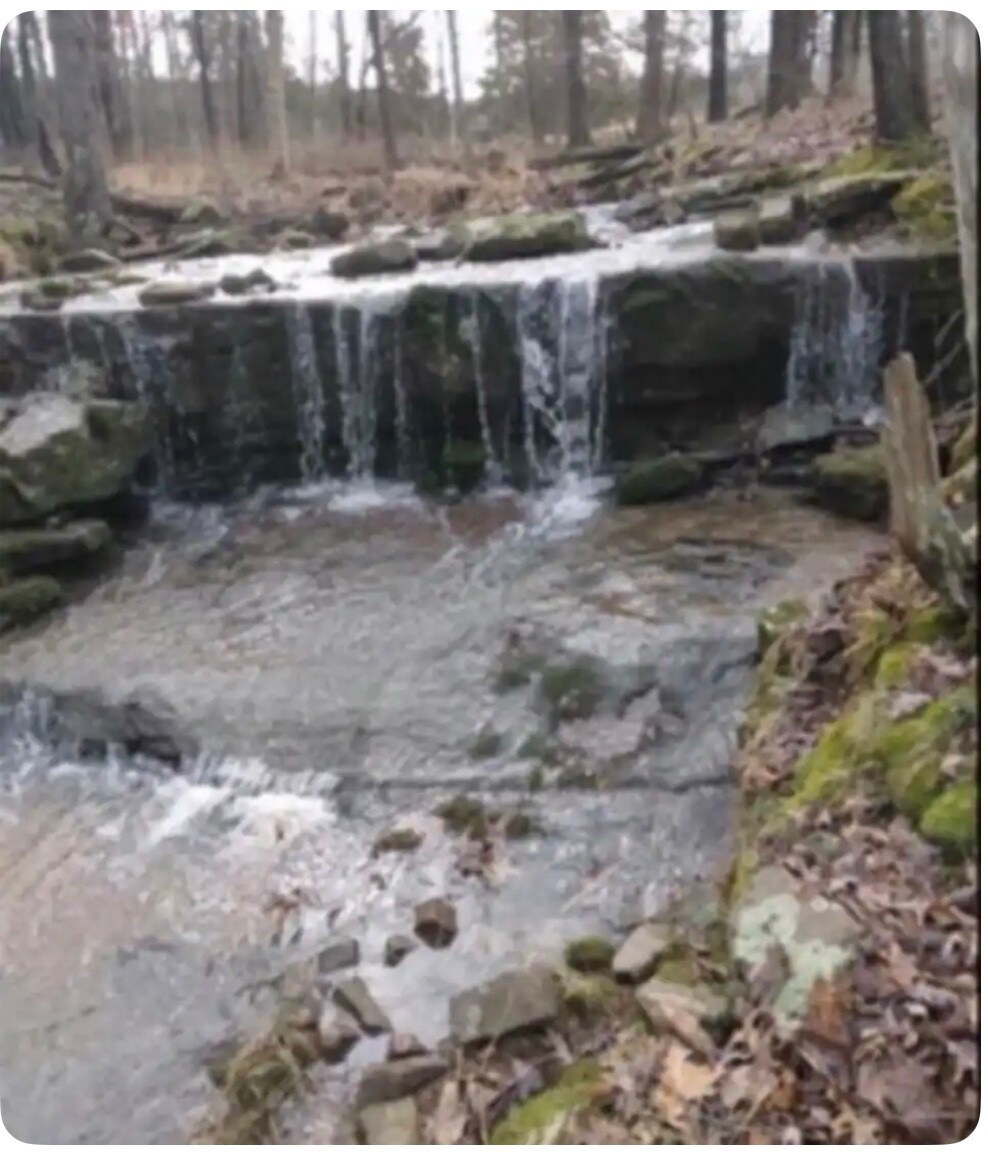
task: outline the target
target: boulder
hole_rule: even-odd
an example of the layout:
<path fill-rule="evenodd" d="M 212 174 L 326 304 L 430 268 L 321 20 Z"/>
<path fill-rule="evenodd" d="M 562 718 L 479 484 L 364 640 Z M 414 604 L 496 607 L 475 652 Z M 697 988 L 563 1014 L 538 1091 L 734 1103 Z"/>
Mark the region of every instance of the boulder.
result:
<path fill-rule="evenodd" d="M 905 184 L 915 177 L 915 172 L 903 171 L 835 177 L 822 180 L 803 191 L 800 197 L 800 208 L 815 225 L 827 227 L 842 227 L 874 212 L 886 209 Z"/>
<path fill-rule="evenodd" d="M 417 260 L 414 248 L 407 240 L 393 239 L 384 242 L 362 245 L 349 250 L 333 258 L 330 265 L 330 269 L 333 275 L 349 279 L 378 274 L 409 271 L 416 267 Z"/>
<path fill-rule="evenodd" d="M 22 625 L 26 625 L 58 606 L 63 600 L 62 588 L 54 578 L 43 576 L 31 576 L 0 584 L 0 632 Z"/>
<path fill-rule="evenodd" d="M 434 1053 L 369 1065 L 364 1070 L 357 1092 L 358 1107 L 401 1099 L 415 1093 L 445 1074 L 449 1067 L 445 1058 Z"/>
<path fill-rule="evenodd" d="M 716 217 L 714 224 L 714 237 L 717 247 L 725 250 L 743 252 L 756 250 L 761 241 L 759 226 L 759 213 L 757 205 L 742 209 L 724 213 Z"/>
<path fill-rule="evenodd" d="M 416 943 L 411 938 L 401 935 L 390 935 L 385 942 L 383 959 L 386 967 L 394 967 L 400 964 L 407 955 L 416 949 Z"/>
<path fill-rule="evenodd" d="M 323 1008 L 318 1021 L 318 1033 L 322 1057 L 329 1063 L 337 1063 L 345 1059 L 360 1038 L 360 1031 L 350 1018 L 329 1005 Z"/>
<path fill-rule="evenodd" d="M 638 926 L 628 937 L 615 954 L 611 968 L 613 974 L 618 980 L 637 984 L 646 979 L 653 973 L 660 960 L 670 947 L 673 941 L 671 931 L 661 923 L 647 922 Z"/>
<path fill-rule="evenodd" d="M 357 1020 L 364 1032 L 371 1036 L 392 1031 L 390 1019 L 371 994 L 364 980 L 358 977 L 353 977 L 338 985 L 333 994 L 334 1001 Z"/>
<path fill-rule="evenodd" d="M 215 202 L 205 197 L 198 197 L 189 202 L 180 215 L 179 222 L 183 224 L 196 224 L 214 226 L 225 222 L 227 218 Z"/>
<path fill-rule="evenodd" d="M 641 505 L 674 498 L 688 494 L 700 487 L 703 477 L 702 465 L 690 456 L 676 452 L 653 459 L 640 461 L 632 465 L 619 477 L 617 485 L 617 503 L 624 505 Z"/>
<path fill-rule="evenodd" d="M 500 217 L 472 232 L 463 254 L 463 259 L 478 262 L 491 262 L 583 251 L 593 248 L 594 242 L 588 233 L 583 215 L 577 212 L 535 215 L 512 215 Z"/>
<path fill-rule="evenodd" d="M 0 570 L 5 569 L 16 574 L 55 564 L 84 559 L 107 548 L 113 539 L 108 525 L 100 519 L 74 521 L 57 528 L 38 528 L 8 529 L 0 532 Z"/>
<path fill-rule="evenodd" d="M 427 945 L 435 949 L 447 948 L 456 936 L 457 930 L 457 917 L 455 907 L 448 901 L 438 898 L 433 898 L 420 903 L 415 910 L 415 934 Z"/>
<path fill-rule="evenodd" d="M 776 449 L 808 445 L 827 440 L 834 434 L 835 424 L 833 408 L 826 405 L 792 405 L 782 403 L 765 410 L 755 437 L 755 449 L 760 455 Z"/>
<path fill-rule="evenodd" d="M 605 971 L 610 968 L 615 952 L 614 945 L 608 939 L 598 936 L 586 936 L 572 941 L 566 946 L 565 957 L 567 965 L 578 972 L 588 973 Z"/>
<path fill-rule="evenodd" d="M 709 1060 L 714 1057 L 714 1044 L 706 1027 L 720 1023 L 729 1008 L 725 997 L 702 986 L 690 987 L 655 977 L 638 987 L 636 995 L 639 1005 L 655 1030 L 672 1032 L 683 1042 Z"/>
<path fill-rule="evenodd" d="M 763 201 L 759 213 L 759 234 L 761 243 L 768 245 L 783 245 L 794 241 L 802 235 L 804 227 L 794 205 L 791 197 L 783 196 Z"/>
<path fill-rule="evenodd" d="M 20 294 L 20 303 L 23 308 L 35 312 L 58 312 L 65 300 L 64 296 L 47 295 L 38 287 L 29 287 L 22 290 Z"/>
<path fill-rule="evenodd" d="M 218 286 L 221 291 L 228 295 L 243 295 L 255 290 L 271 291 L 277 288 L 277 282 L 266 272 L 260 268 L 256 268 L 245 274 L 235 273 L 227 273 L 222 276 Z"/>
<path fill-rule="evenodd" d="M 407 1146 L 421 1143 L 418 1111 L 414 1100 L 410 1096 L 399 1099 L 365 1106 L 359 1113 L 357 1122 L 358 1136 L 365 1145 L 378 1144 Z"/>
<path fill-rule="evenodd" d="M 118 494 L 129 482 L 150 441 L 147 411 L 143 405 L 106 400 L 84 401 L 61 394 L 42 392 L 27 395 L 0 432 L 0 516 L 6 524 L 29 523 L 63 508 L 106 500 Z"/>
<path fill-rule="evenodd" d="M 468 237 L 464 231 L 458 231 L 452 230 L 430 232 L 414 240 L 413 245 L 416 255 L 420 261 L 444 261 L 458 258 L 463 252 L 467 244 Z"/>
<path fill-rule="evenodd" d="M 888 505 L 888 483 L 884 459 L 879 444 L 859 448 L 845 447 L 815 458 L 811 466 L 811 485 L 815 499 L 823 507 L 838 514 L 866 521 L 881 520 L 886 513 Z"/>
<path fill-rule="evenodd" d="M 237 250 L 232 236 L 227 232 L 219 231 L 213 228 L 208 228 L 179 238 L 180 248 L 176 255 L 182 259 L 205 258 L 227 255 Z"/>
<path fill-rule="evenodd" d="M 550 967 L 537 964 L 524 969 L 507 972 L 480 986 L 460 993 L 450 1003 L 450 1034 L 454 1042 L 465 1045 L 493 1039 L 525 1029 L 545 1026 L 555 1019 L 560 1009 L 560 991 Z"/>
<path fill-rule="evenodd" d="M 419 847 L 424 839 L 422 833 L 409 826 L 404 826 L 391 829 L 379 835 L 374 844 L 373 851 L 375 855 L 387 852 L 408 852 L 413 851 Z"/>
<path fill-rule="evenodd" d="M 137 295 L 141 304 L 147 306 L 168 306 L 195 302 L 207 299 L 215 292 L 212 284 L 175 279 L 169 280 L 153 281 L 141 289 Z"/>
<path fill-rule="evenodd" d="M 309 220 L 308 227 L 315 235 L 334 241 L 341 239 L 349 228 L 349 219 L 345 212 L 334 208 L 322 206 L 315 210 Z"/>
<path fill-rule="evenodd" d="M 317 956 L 317 970 L 320 975 L 326 975 L 358 964 L 360 959 L 360 948 L 357 940 L 350 938 L 342 938 L 331 943 L 321 949 Z"/>
<path fill-rule="evenodd" d="M 288 229 L 280 234 L 275 243 L 276 248 L 284 250 L 300 250 L 311 249 L 317 246 L 318 241 L 312 233 L 298 229 Z"/>
<path fill-rule="evenodd" d="M 119 267 L 119 260 L 107 252 L 96 248 L 87 248 L 66 255 L 61 261 L 59 267 L 63 272 L 72 273 L 89 273 L 106 271 Z"/>

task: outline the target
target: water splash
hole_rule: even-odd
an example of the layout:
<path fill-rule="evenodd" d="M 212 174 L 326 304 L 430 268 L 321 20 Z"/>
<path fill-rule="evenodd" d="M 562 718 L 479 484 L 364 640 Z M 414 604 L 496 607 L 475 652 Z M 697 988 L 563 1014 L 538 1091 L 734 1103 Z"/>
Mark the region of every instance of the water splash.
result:
<path fill-rule="evenodd" d="M 146 404 L 156 420 L 153 430 L 156 450 L 157 492 L 166 496 L 178 483 L 177 458 L 170 420 L 173 411 L 181 418 L 184 414 L 174 392 L 173 379 L 168 354 L 160 343 L 144 334 L 136 317 L 120 317 L 118 329 L 127 364 L 134 382 L 137 397 Z M 194 429 L 186 425 L 194 462 L 198 462 L 198 443 Z"/>
<path fill-rule="evenodd" d="M 291 306 L 287 317 L 293 393 L 296 399 L 299 441 L 301 446 L 300 471 L 303 482 L 311 484 L 327 478 L 327 468 L 325 454 L 325 403 L 310 312 L 305 304 L 298 302 Z"/>
<path fill-rule="evenodd" d="M 475 289 L 471 293 L 469 301 L 469 312 L 462 320 L 461 333 L 470 348 L 474 379 L 478 416 L 485 455 L 485 484 L 490 487 L 497 487 L 506 483 L 504 460 L 498 457 L 494 445 L 484 364 L 479 291 Z"/>

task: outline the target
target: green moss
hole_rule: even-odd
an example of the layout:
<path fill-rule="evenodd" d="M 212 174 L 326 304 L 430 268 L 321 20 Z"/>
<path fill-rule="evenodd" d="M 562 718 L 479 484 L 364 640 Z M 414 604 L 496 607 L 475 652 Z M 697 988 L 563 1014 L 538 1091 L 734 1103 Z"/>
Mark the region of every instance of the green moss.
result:
<path fill-rule="evenodd" d="M 932 605 L 925 608 L 912 612 L 907 619 L 904 632 L 904 636 L 907 642 L 929 646 L 943 638 L 955 638 L 960 632 L 961 622 L 957 613 L 941 605 Z"/>
<path fill-rule="evenodd" d="M 503 744 L 503 736 L 493 728 L 484 728 L 478 735 L 470 747 L 469 754 L 472 759 L 481 760 L 493 758 L 501 752 Z"/>
<path fill-rule="evenodd" d="M 699 974 L 693 954 L 681 950 L 679 954 L 674 954 L 670 957 L 664 957 L 656 969 L 655 976 L 663 981 L 684 986 L 693 986 L 699 981 Z"/>
<path fill-rule="evenodd" d="M 912 667 L 921 648 L 907 643 L 897 643 L 884 651 L 880 656 L 874 676 L 875 686 L 881 690 L 902 687 L 908 683 Z"/>
<path fill-rule="evenodd" d="M 783 635 L 802 623 L 808 615 L 809 609 L 805 602 L 799 599 L 785 599 L 761 613 L 758 622 L 758 653 L 763 659 L 770 647 Z"/>
<path fill-rule="evenodd" d="M 486 829 L 487 821 L 487 811 L 481 801 L 461 794 L 441 803 L 435 810 L 435 814 L 442 820 L 447 831 L 456 834 L 468 833 L 475 836 Z"/>
<path fill-rule="evenodd" d="M 510 840 L 523 839 L 543 835 L 543 828 L 537 817 L 533 814 L 523 809 L 518 808 L 506 815 L 503 824 L 503 831 L 506 838 Z"/>
<path fill-rule="evenodd" d="M 587 1105 L 592 1098 L 601 1075 L 598 1062 L 588 1059 L 579 1061 L 567 1068 L 554 1086 L 534 1096 L 512 1109 L 492 1131 L 490 1137 L 490 1144 L 539 1144 L 543 1137 L 562 1117 Z"/>
<path fill-rule="evenodd" d="M 801 760 L 794 773 L 792 794 L 786 802 L 786 809 L 792 810 L 813 804 L 832 802 L 845 794 L 852 786 L 857 776 L 862 744 L 866 739 L 874 718 L 874 706 L 870 696 L 866 696 L 826 727 L 817 743 Z"/>
<path fill-rule="evenodd" d="M 563 1004 L 582 1019 L 587 1020 L 605 1015 L 612 1011 L 620 995 L 620 991 L 614 980 L 605 975 L 580 973 L 568 968 L 562 968 L 556 975 Z"/>
<path fill-rule="evenodd" d="M 422 834 L 410 827 L 400 827 L 388 831 L 380 835 L 375 842 L 374 853 L 391 852 L 407 852 L 415 850 L 421 845 L 423 838 Z"/>
<path fill-rule="evenodd" d="M 956 239 L 957 230 L 951 179 L 946 174 L 930 170 L 905 185 L 892 202 L 892 208 L 898 222 L 912 238 L 939 241 Z"/>
<path fill-rule="evenodd" d="M 936 797 L 925 811 L 920 824 L 920 832 L 949 852 L 961 854 L 969 852 L 975 846 L 978 836 L 978 816 L 979 794 L 978 788 L 974 782 L 963 782 L 954 785 Z"/>
<path fill-rule="evenodd" d="M 567 965 L 577 971 L 585 973 L 609 970 L 615 951 L 613 943 L 608 939 L 598 936 L 587 936 L 572 941 L 566 946 L 565 957 Z"/>
<path fill-rule="evenodd" d="M 596 664 L 589 660 L 578 659 L 549 665 L 542 671 L 539 687 L 541 696 L 547 701 L 554 719 L 577 719 L 589 717 L 599 704 L 604 686 L 604 681 Z"/>
<path fill-rule="evenodd" d="M 618 481 L 616 494 L 618 503 L 622 505 L 641 505 L 676 498 L 699 488 L 702 482 L 703 472 L 701 465 L 690 456 L 680 453 L 672 453 L 658 458 L 637 462 L 625 471 Z"/>
<path fill-rule="evenodd" d="M 0 587 L 0 632 L 17 626 L 29 624 L 60 604 L 63 599 L 62 587 L 54 578 L 43 576 L 31 576 L 14 580 Z"/>
<path fill-rule="evenodd" d="M 884 459 L 879 444 L 866 447 L 847 447 L 816 457 L 811 464 L 811 481 L 818 503 L 839 514 L 867 521 L 882 519 L 886 511 L 888 498 L 887 477 Z"/>
<path fill-rule="evenodd" d="M 852 176 L 875 173 L 894 172 L 912 168 L 928 167 L 936 162 L 941 152 L 938 142 L 931 138 L 920 138 L 891 146 L 865 145 L 843 156 L 828 168 L 825 173 L 834 176 Z"/>

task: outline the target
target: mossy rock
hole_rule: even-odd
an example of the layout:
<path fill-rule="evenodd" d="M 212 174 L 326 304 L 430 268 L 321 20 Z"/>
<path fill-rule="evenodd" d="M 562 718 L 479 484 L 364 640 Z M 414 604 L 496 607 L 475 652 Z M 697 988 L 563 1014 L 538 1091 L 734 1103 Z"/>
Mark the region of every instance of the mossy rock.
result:
<path fill-rule="evenodd" d="M 504 745 L 504 738 L 501 733 L 491 727 L 485 727 L 478 734 L 470 746 L 468 753 L 471 759 L 480 761 L 493 758 L 500 754 Z"/>
<path fill-rule="evenodd" d="M 200 197 L 192 200 L 182 211 L 178 221 L 182 224 L 196 224 L 206 226 L 216 226 L 225 222 L 227 218 L 215 202 L 207 198 Z"/>
<path fill-rule="evenodd" d="M 759 656 L 763 659 L 771 646 L 781 637 L 805 621 L 809 614 L 809 609 L 805 602 L 799 599 L 791 598 L 779 602 L 761 613 L 758 621 L 757 632 Z"/>
<path fill-rule="evenodd" d="M 880 145 L 869 144 L 845 154 L 827 169 L 826 173 L 833 176 L 850 176 L 866 174 L 878 174 L 933 166 L 943 154 L 943 146 L 934 137 L 912 139 L 893 145 Z"/>
<path fill-rule="evenodd" d="M 608 1015 L 613 1011 L 620 998 L 621 992 L 615 981 L 609 975 L 578 972 L 565 966 L 555 974 L 560 990 L 560 996 L 565 1007 L 583 1021 L 595 1019 Z"/>
<path fill-rule="evenodd" d="M 504 818 L 502 827 L 505 837 L 510 840 L 520 840 L 543 835 L 544 831 L 540 821 L 534 814 L 524 809 L 518 808 L 507 814 Z"/>
<path fill-rule="evenodd" d="M 903 638 L 909 643 L 930 646 L 942 639 L 953 639 L 961 634 L 963 623 L 962 619 L 957 612 L 939 604 L 925 607 L 910 614 L 906 621 Z"/>
<path fill-rule="evenodd" d="M 85 559 L 107 548 L 113 539 L 108 525 L 100 519 L 75 521 L 58 528 L 16 528 L 0 531 L 0 565 L 16 574 L 64 562 Z"/>
<path fill-rule="evenodd" d="M 913 666 L 922 651 L 922 646 L 906 642 L 892 645 L 882 653 L 878 661 L 874 676 L 875 686 L 880 690 L 906 687 L 909 681 Z"/>
<path fill-rule="evenodd" d="M 443 822 L 445 828 L 449 833 L 460 834 L 466 833 L 474 835 L 487 829 L 488 813 L 482 801 L 462 794 L 444 801 L 435 809 L 435 813 Z"/>
<path fill-rule="evenodd" d="M 884 459 L 878 444 L 857 448 L 847 447 L 816 457 L 811 464 L 811 483 L 817 502 L 827 509 L 841 515 L 866 521 L 875 521 L 883 518 L 888 508 L 888 482 Z"/>
<path fill-rule="evenodd" d="M 680 497 L 699 489 L 703 480 L 703 469 L 698 461 L 683 453 L 672 453 L 658 458 L 635 463 L 620 476 L 617 485 L 617 502 L 622 505 L 642 505 Z"/>
<path fill-rule="evenodd" d="M 860 698 L 846 711 L 826 727 L 815 746 L 802 759 L 794 772 L 792 793 L 785 804 L 786 809 L 794 810 L 812 804 L 832 802 L 849 792 L 858 779 L 864 746 L 873 732 L 878 713 L 874 696 L 867 694 Z"/>
<path fill-rule="evenodd" d="M 600 936 L 586 936 L 569 942 L 565 950 L 565 957 L 567 965 L 577 972 L 589 973 L 609 971 L 615 951 L 615 946 L 611 941 Z"/>
<path fill-rule="evenodd" d="M 539 681 L 539 694 L 549 708 L 553 721 L 588 718 L 597 708 L 602 700 L 606 686 L 606 681 L 597 663 L 590 658 L 577 658 L 550 664 L 543 669 Z"/>
<path fill-rule="evenodd" d="M 374 853 L 379 854 L 385 852 L 409 852 L 418 848 L 423 840 L 423 834 L 410 827 L 398 827 L 380 834 L 374 843 Z"/>
<path fill-rule="evenodd" d="M 14 580 L 0 586 L 0 631 L 5 631 L 14 627 L 26 625 L 39 618 L 63 602 L 62 586 L 54 578 L 45 576 L 32 576 Z"/>
<path fill-rule="evenodd" d="M 902 188 L 892 201 L 892 209 L 898 223 L 911 238 L 941 242 L 957 239 L 957 226 L 952 183 L 948 174 L 937 171 L 929 171 L 914 178 Z"/>
<path fill-rule="evenodd" d="M 469 492 L 482 484 L 486 470 L 486 452 L 483 444 L 462 440 L 450 440 L 443 451 L 443 458 L 446 480 L 460 492 Z"/>
<path fill-rule="evenodd" d="M 720 249 L 737 252 L 745 252 L 757 250 L 761 241 L 759 210 L 758 205 L 754 204 L 750 207 L 735 211 L 726 212 L 716 217 L 714 223 L 714 238 L 716 246 Z"/>
<path fill-rule="evenodd" d="M 920 825 L 920 830 L 923 835 L 952 854 L 965 854 L 972 851 L 977 842 L 979 825 L 979 789 L 973 781 L 955 784 L 936 797 L 925 810 Z"/>
<path fill-rule="evenodd" d="M 512 1109 L 490 1134 L 490 1144 L 539 1144 L 562 1117 L 588 1105 L 593 1098 L 601 1078 L 601 1069 L 595 1060 L 586 1059 L 569 1066 L 562 1074 L 554 1086 L 532 1097 Z"/>
<path fill-rule="evenodd" d="M 595 246 L 587 231 L 584 216 L 576 211 L 534 215 L 517 214 L 499 217 L 473 232 L 463 252 L 464 260 L 476 262 L 493 262 L 583 251 Z"/>

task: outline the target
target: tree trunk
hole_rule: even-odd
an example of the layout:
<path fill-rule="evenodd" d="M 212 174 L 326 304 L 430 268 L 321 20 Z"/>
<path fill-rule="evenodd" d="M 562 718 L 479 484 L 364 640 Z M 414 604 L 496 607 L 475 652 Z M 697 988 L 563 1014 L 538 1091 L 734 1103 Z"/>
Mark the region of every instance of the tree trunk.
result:
<path fill-rule="evenodd" d="M 199 69 L 203 119 L 211 151 L 218 153 L 220 146 L 219 128 L 211 80 L 209 74 L 210 52 L 205 33 L 201 10 L 192 10 L 191 19 L 191 37 L 193 49 Z"/>
<path fill-rule="evenodd" d="M 352 133 L 352 110 L 351 93 L 349 79 L 349 55 L 346 35 L 344 14 L 343 10 L 336 10 L 335 15 L 335 25 L 337 52 L 337 60 L 340 89 L 340 102 L 341 124 L 344 137 L 349 138 Z"/>
<path fill-rule="evenodd" d="M 186 89 L 184 82 L 186 78 L 178 50 L 174 14 L 168 10 L 161 10 L 162 30 L 165 47 L 170 99 L 169 104 L 171 108 L 176 145 L 194 146 L 195 142 L 192 129 L 193 121 L 185 105 Z"/>
<path fill-rule="evenodd" d="M 49 127 L 52 121 L 51 90 L 37 17 L 34 11 L 26 11 L 18 16 L 18 53 L 25 90 L 25 98 L 33 112 L 35 140 L 41 165 L 46 174 L 54 178 L 62 177 L 62 168 L 54 148 Z"/>
<path fill-rule="evenodd" d="M 582 11 L 563 10 L 561 14 L 566 86 L 567 132 L 568 146 L 575 149 L 591 144 L 587 105 L 587 96 L 583 73 Z"/>
<path fill-rule="evenodd" d="M 446 14 L 452 77 L 453 97 L 451 123 L 451 136 L 455 144 L 461 140 L 469 153 L 469 143 L 466 137 L 463 122 L 463 100 L 460 53 L 457 22 L 455 10 L 447 10 Z"/>
<path fill-rule="evenodd" d="M 811 36 L 815 28 L 816 14 L 799 11 L 772 11 L 771 15 L 766 114 L 770 117 L 786 108 L 795 109 L 810 90 L 812 62 Z"/>
<path fill-rule="evenodd" d="M 132 129 L 128 121 L 126 107 L 122 97 L 122 88 L 114 42 L 110 10 L 94 10 L 93 14 L 97 73 L 101 103 L 114 156 L 118 158 L 125 156 L 132 147 Z"/>
<path fill-rule="evenodd" d="M 974 391 L 979 394 L 979 291 L 980 123 L 979 37 L 975 27 L 967 17 L 954 12 L 943 12 L 940 17 L 942 33 L 946 122 L 954 180 L 964 293 L 966 334 L 974 381 Z"/>
<path fill-rule="evenodd" d="M 926 134 L 931 133 L 925 21 L 924 11 L 918 10 L 910 10 L 906 12 L 908 39 L 908 63 L 916 124 Z"/>
<path fill-rule="evenodd" d="M 319 116 L 317 96 L 317 45 L 318 41 L 317 26 L 318 11 L 310 10 L 309 17 L 309 43 L 308 76 L 311 110 L 311 135 L 314 141 L 318 136 L 319 124 Z"/>
<path fill-rule="evenodd" d="M 865 20 L 865 13 L 861 9 L 850 12 L 849 54 L 847 74 L 848 80 L 848 91 L 851 95 L 856 92 L 860 83 L 863 33 Z"/>
<path fill-rule="evenodd" d="M 137 9 L 138 53 L 140 84 L 139 90 L 142 113 L 142 119 L 145 129 L 147 149 L 152 151 L 157 144 L 155 128 L 156 114 L 154 99 L 155 80 L 152 61 L 150 12 Z"/>
<path fill-rule="evenodd" d="M 20 88 L 25 128 L 29 147 L 37 153 L 39 142 L 38 128 L 40 116 L 39 97 L 31 55 L 31 42 L 26 19 L 29 14 L 23 13 L 17 17 L 17 57 L 20 70 Z M 0 67 L 0 88 L 3 84 L 3 67 Z M 13 76 L 13 62 L 11 60 L 8 73 Z"/>
<path fill-rule="evenodd" d="M 711 35 L 708 122 L 714 123 L 726 120 L 728 111 L 727 86 L 726 11 L 710 11 Z"/>
<path fill-rule="evenodd" d="M 523 44 L 523 68 L 525 99 L 530 131 L 533 142 L 539 145 L 544 141 L 544 121 L 539 112 L 536 91 L 535 65 L 532 38 L 531 11 L 521 11 L 521 28 Z"/>
<path fill-rule="evenodd" d="M 26 151 L 32 140 L 28 116 L 25 107 L 22 84 L 17 75 L 14 62 L 14 53 L 10 31 L 14 27 L 11 22 L 0 36 L 0 142 L 11 147 L 18 152 Z"/>
<path fill-rule="evenodd" d="M 845 10 L 833 10 L 832 15 L 829 84 L 829 97 L 832 99 L 846 96 L 849 91 L 849 39 L 851 30 L 853 13 Z"/>
<path fill-rule="evenodd" d="M 378 98 L 385 166 L 389 172 L 397 169 L 399 163 L 392 119 L 392 107 L 390 86 L 386 70 L 380 24 L 379 11 L 368 10 L 367 15 L 368 32 L 371 43 L 373 63 L 377 79 Z"/>
<path fill-rule="evenodd" d="M 506 100 L 506 88 L 505 79 L 506 73 L 504 43 L 503 19 L 500 11 L 495 10 L 493 20 L 495 57 L 495 69 L 497 104 L 495 115 L 490 128 L 492 132 L 497 133 L 503 132 L 507 127 Z"/>
<path fill-rule="evenodd" d="M 662 132 L 662 99 L 664 46 L 667 14 L 665 10 L 646 10 L 643 14 L 645 49 L 643 72 L 640 85 L 636 132 L 638 139 L 647 144 L 658 142 Z"/>
<path fill-rule="evenodd" d="M 867 15 L 875 110 L 875 137 L 880 142 L 903 141 L 924 131 L 916 116 L 916 107 L 911 90 L 911 80 L 905 52 L 901 12 L 889 10 L 870 10 Z"/>
<path fill-rule="evenodd" d="M 272 174 L 276 177 L 287 175 L 290 169 L 289 141 L 285 95 L 283 49 L 283 14 L 281 10 L 266 10 L 265 15 L 265 28 L 267 40 L 267 108 L 270 120 L 271 138 L 275 156 Z"/>
<path fill-rule="evenodd" d="M 92 22 L 89 12 L 79 10 L 67 11 L 51 10 L 47 15 L 49 37 L 55 69 L 59 119 L 66 160 L 63 190 L 69 236 L 74 246 L 81 246 L 102 236 L 112 217 L 105 167 L 99 146 L 99 119 Z"/>

